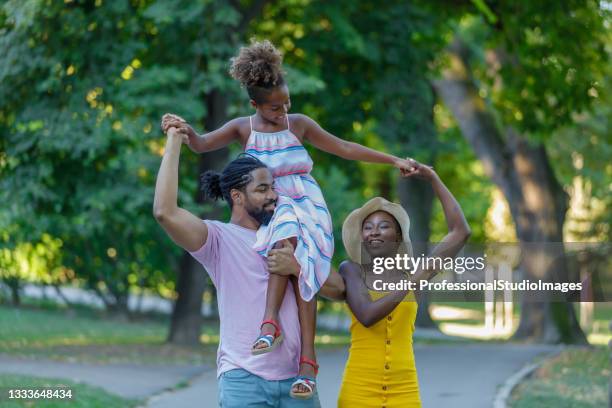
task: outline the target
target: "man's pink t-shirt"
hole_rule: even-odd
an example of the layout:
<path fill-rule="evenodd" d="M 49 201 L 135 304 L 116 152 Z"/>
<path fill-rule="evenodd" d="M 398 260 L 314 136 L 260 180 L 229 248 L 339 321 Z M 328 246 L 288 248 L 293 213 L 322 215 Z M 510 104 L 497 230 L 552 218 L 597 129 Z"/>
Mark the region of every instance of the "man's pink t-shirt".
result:
<path fill-rule="evenodd" d="M 204 266 L 217 290 L 217 298 L 220 321 L 220 338 L 217 356 L 217 376 L 232 369 L 241 368 L 267 380 L 281 380 L 297 376 L 300 347 L 300 334 L 298 313 L 295 296 L 291 283 L 289 282 L 279 314 L 279 324 L 284 336 L 282 344 L 272 352 L 257 356 L 251 355 L 251 348 L 259 333 L 264 314 L 269 273 L 265 260 L 252 248 L 256 238 L 256 231 L 233 224 L 210 220 L 205 220 L 208 230 L 208 237 L 205 244 L 191 255 Z"/>

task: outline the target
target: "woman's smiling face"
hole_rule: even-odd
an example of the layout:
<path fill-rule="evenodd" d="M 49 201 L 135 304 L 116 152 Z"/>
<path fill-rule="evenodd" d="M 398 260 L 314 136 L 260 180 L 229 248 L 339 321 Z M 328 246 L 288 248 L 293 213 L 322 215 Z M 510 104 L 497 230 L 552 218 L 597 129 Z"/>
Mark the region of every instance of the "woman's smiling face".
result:
<path fill-rule="evenodd" d="M 368 254 L 372 257 L 391 257 L 396 255 L 399 245 L 402 239 L 402 233 L 397 221 L 392 215 L 384 211 L 376 211 L 366 217 L 362 225 L 362 241 Z"/>

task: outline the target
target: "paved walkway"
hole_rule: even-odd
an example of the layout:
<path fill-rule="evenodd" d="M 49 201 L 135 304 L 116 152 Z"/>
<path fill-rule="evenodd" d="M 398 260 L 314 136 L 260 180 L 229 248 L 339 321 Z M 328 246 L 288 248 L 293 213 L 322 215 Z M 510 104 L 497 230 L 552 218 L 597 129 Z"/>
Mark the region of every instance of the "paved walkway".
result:
<path fill-rule="evenodd" d="M 423 408 L 444 406 L 478 408 L 490 408 L 499 387 L 514 373 L 539 356 L 559 349 L 555 346 L 537 345 L 459 343 L 448 345 L 415 345 L 415 352 Z M 217 407 L 217 384 L 214 370 L 203 366 L 171 366 L 101 365 L 47 361 L 22 360 L 0 355 L 0 372 L 69 379 L 84 382 L 101 387 L 112 393 L 129 398 L 149 398 L 146 408 L 158 408 Z M 318 356 L 321 367 L 318 379 L 320 399 L 323 408 L 335 407 L 348 350 L 319 352 Z M 169 391 L 174 386 L 188 381 L 188 386 Z"/>
<path fill-rule="evenodd" d="M 153 395 L 161 393 L 182 383 L 205 371 L 210 371 L 211 367 L 197 366 L 166 366 L 162 367 L 149 365 L 119 364 L 92 364 L 26 359 L 20 359 L 0 354 L 0 373 L 20 374 L 30 376 L 65 379 L 89 384 L 100 387 L 113 394 L 132 399 L 146 399 Z"/>
<path fill-rule="evenodd" d="M 558 350 L 556 346 L 539 345 L 490 344 L 459 344 L 455 345 L 415 345 L 415 353 L 423 407 L 484 408 L 491 408 L 498 388 L 513 374 L 525 365 L 539 356 Z M 176 407 L 183 408 L 196 406 L 217 407 L 217 385 L 214 373 L 208 373 L 198 377 L 188 388 L 154 397 L 146 407 L 151 408 Z M 347 350 L 332 352 L 322 352 L 317 355 L 321 366 L 318 378 L 320 400 L 323 408 L 335 407 L 343 371 L 347 356 Z M 202 396 L 206 396 L 206 405 L 201 405 Z"/>

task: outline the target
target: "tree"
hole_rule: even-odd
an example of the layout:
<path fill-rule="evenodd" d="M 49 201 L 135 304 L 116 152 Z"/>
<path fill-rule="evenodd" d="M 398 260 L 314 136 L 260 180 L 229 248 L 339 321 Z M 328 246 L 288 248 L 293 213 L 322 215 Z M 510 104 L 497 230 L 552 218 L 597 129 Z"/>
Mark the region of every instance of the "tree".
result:
<path fill-rule="evenodd" d="M 589 95 L 598 88 L 597 81 L 605 64 L 603 13 L 596 2 L 572 2 L 560 4 L 497 4 L 490 8 L 483 2 L 478 2 L 489 24 L 483 24 L 484 19 L 467 19 L 468 24 L 460 30 L 449 48 L 449 64 L 442 70 L 442 78 L 436 82 L 436 88 L 441 98 L 453 113 L 463 134 L 482 162 L 486 173 L 505 195 L 514 219 L 519 240 L 524 243 L 561 242 L 568 196 L 558 181 L 550 163 L 545 143 L 560 126 L 573 122 L 573 114 L 590 109 L 593 98 Z M 573 309 L 569 303 L 552 303 L 545 301 L 539 303 L 523 302 L 521 310 L 521 323 L 514 337 L 546 342 L 586 342 L 585 338 L 576 320 Z M 540 251 L 527 251 L 523 265 L 528 278 L 536 279 L 550 277 L 555 266 L 552 259 Z M 545 259 L 545 266 L 537 262 Z"/>
<path fill-rule="evenodd" d="M 150 214 L 153 189 L 153 175 L 159 160 L 159 147 L 152 132 L 157 126 L 159 105 L 171 106 L 173 98 L 185 99 L 179 87 L 189 76 L 178 68 L 154 66 L 141 75 L 140 69 L 157 57 L 148 54 L 145 44 L 152 36 L 153 27 L 143 20 L 143 6 L 120 0 L 112 3 L 75 3 L 5 2 L 0 11 L 2 61 L 1 80 L 4 85 L 0 91 L 0 128 L 3 135 L 2 186 L 2 201 L 11 205 L 2 208 L 2 225 L 12 231 L 7 244 L 14 248 L 27 242 L 36 242 L 46 233 L 61 241 L 64 265 L 100 296 L 109 309 L 126 312 L 129 288 L 138 285 L 156 288 L 165 285 L 176 251 L 171 243 L 165 241 Z M 197 105 L 186 103 L 186 109 L 199 110 Z"/>
<path fill-rule="evenodd" d="M 171 15 L 176 6 L 175 2 L 158 2 L 149 14 L 159 23 L 163 25 L 161 36 L 168 47 L 173 43 L 185 43 L 186 49 L 177 50 L 177 61 L 184 58 L 192 64 L 194 75 L 190 88 L 194 90 L 194 97 L 204 101 L 205 110 L 202 115 L 195 117 L 187 117 L 189 121 L 203 124 L 203 129 L 212 130 L 218 128 L 226 122 L 231 103 L 240 100 L 236 85 L 228 76 L 229 59 L 236 53 L 240 44 L 246 43 L 249 25 L 254 18 L 260 14 L 267 1 L 256 0 L 244 3 L 232 2 L 203 2 L 187 5 L 188 11 L 178 27 L 176 22 L 168 22 L 165 16 Z M 202 298 L 207 282 L 206 276 L 201 266 L 186 251 L 182 257 L 178 274 L 177 297 L 173 310 L 168 340 L 173 343 L 186 344 L 198 344 L 200 335 Z M 199 175 L 208 170 L 221 170 L 229 156 L 229 149 L 225 148 L 217 151 L 201 154 L 197 168 Z M 201 213 L 202 218 L 219 218 L 223 212 L 220 206 L 214 206 Z M 201 204 L 204 198 L 199 193 L 195 200 Z"/>

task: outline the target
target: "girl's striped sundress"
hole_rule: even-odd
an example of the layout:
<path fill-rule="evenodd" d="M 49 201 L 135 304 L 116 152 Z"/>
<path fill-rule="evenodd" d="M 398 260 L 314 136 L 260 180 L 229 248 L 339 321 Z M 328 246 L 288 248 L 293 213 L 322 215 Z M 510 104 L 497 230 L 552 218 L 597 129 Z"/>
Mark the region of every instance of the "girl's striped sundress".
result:
<path fill-rule="evenodd" d="M 300 292 L 303 299 L 307 301 L 312 299 L 329 276 L 334 245 L 331 217 L 318 184 L 310 174 L 313 162 L 308 153 L 297 137 L 289 130 L 289 122 L 286 130 L 270 133 L 253 131 L 251 116 L 251 132 L 244 151 L 258 158 L 268 166 L 275 180 L 275 189 L 279 196 L 275 213 L 268 225 L 259 228 L 254 249 L 263 256 L 266 256 L 276 243 L 286 238 L 297 237 L 297 245 L 294 254 L 302 268 L 298 279 Z"/>

